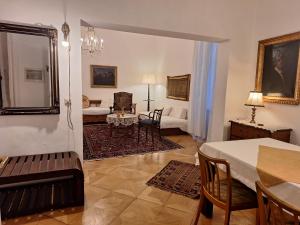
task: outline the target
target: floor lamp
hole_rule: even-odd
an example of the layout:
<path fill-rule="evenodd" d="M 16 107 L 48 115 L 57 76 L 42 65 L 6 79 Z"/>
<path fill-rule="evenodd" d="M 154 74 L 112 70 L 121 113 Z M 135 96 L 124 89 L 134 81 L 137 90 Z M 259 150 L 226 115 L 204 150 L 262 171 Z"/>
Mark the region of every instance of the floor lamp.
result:
<path fill-rule="evenodd" d="M 155 83 L 155 75 L 151 74 L 145 74 L 143 77 L 143 83 L 146 84 L 147 84 L 148 90 L 148 92 L 147 99 L 143 101 L 147 101 L 147 110 L 149 113 L 150 109 L 150 102 L 155 100 L 151 100 L 150 95 L 150 85 L 156 84 Z"/>

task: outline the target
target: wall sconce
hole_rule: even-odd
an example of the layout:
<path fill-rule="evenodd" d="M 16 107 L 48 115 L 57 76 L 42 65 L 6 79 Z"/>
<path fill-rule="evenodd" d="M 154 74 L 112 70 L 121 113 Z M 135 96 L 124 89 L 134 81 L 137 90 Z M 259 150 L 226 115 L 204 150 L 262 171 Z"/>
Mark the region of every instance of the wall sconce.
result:
<path fill-rule="evenodd" d="M 64 47 L 68 47 L 70 46 L 69 39 L 70 28 L 68 24 L 65 22 L 62 26 L 61 30 L 62 30 L 64 37 L 63 42 L 62 40 L 62 44 Z"/>

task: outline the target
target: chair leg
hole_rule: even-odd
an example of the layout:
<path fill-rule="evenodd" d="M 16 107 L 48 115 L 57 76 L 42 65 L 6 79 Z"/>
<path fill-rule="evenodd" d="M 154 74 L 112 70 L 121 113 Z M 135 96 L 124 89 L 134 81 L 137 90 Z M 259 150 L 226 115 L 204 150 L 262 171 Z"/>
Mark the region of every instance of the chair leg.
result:
<path fill-rule="evenodd" d="M 229 225 L 230 224 L 230 220 L 231 210 L 230 209 L 226 209 L 225 214 L 225 220 L 224 225 Z"/>
<path fill-rule="evenodd" d="M 260 225 L 260 219 L 259 208 L 257 208 L 256 211 L 256 225 Z"/>
<path fill-rule="evenodd" d="M 162 140 L 161 133 L 161 129 L 159 127 L 158 132 L 160 140 Z"/>
<path fill-rule="evenodd" d="M 138 144 L 140 140 L 140 126 L 138 126 Z"/>
<path fill-rule="evenodd" d="M 154 132 L 152 127 L 151 129 L 151 133 L 152 141 L 152 145 L 154 145 Z"/>
<path fill-rule="evenodd" d="M 201 193 L 200 198 L 200 199 L 196 214 L 193 225 L 197 225 L 198 223 L 199 218 L 202 210 L 203 209 L 204 201 L 204 197 Z"/>

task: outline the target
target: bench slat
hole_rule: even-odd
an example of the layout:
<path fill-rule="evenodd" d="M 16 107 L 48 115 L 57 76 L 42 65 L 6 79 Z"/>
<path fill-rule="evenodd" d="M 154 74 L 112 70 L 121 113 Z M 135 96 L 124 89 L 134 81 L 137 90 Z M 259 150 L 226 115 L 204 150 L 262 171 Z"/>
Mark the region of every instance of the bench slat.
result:
<path fill-rule="evenodd" d="M 20 172 L 20 175 L 29 173 L 33 158 L 33 155 L 29 155 L 31 156 L 27 156 L 27 159 L 25 163 L 24 161 L 24 164 Z"/>
<path fill-rule="evenodd" d="M 16 164 L 11 174 L 11 176 L 19 175 L 22 168 L 27 157 L 28 156 L 21 156 Z"/>
<path fill-rule="evenodd" d="M 2 175 L 1 173 L 1 177 L 3 177 L 10 176 L 12 171 L 13 171 L 14 168 L 16 163 L 19 158 L 20 157 L 14 157 L 9 159 L 7 160 L 9 160 L 4 169 Z"/>

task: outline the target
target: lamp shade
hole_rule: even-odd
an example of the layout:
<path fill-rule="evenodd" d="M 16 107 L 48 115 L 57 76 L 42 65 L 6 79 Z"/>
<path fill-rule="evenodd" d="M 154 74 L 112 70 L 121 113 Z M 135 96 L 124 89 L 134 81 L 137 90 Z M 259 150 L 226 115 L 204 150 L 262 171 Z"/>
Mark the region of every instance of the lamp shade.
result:
<path fill-rule="evenodd" d="M 144 73 L 142 82 L 145 84 L 155 84 L 156 82 L 156 78 L 154 74 L 145 74 Z"/>
<path fill-rule="evenodd" d="M 254 91 L 250 91 L 249 96 L 245 104 L 247 106 L 253 106 L 260 107 L 264 107 L 263 96 L 261 92 Z"/>

